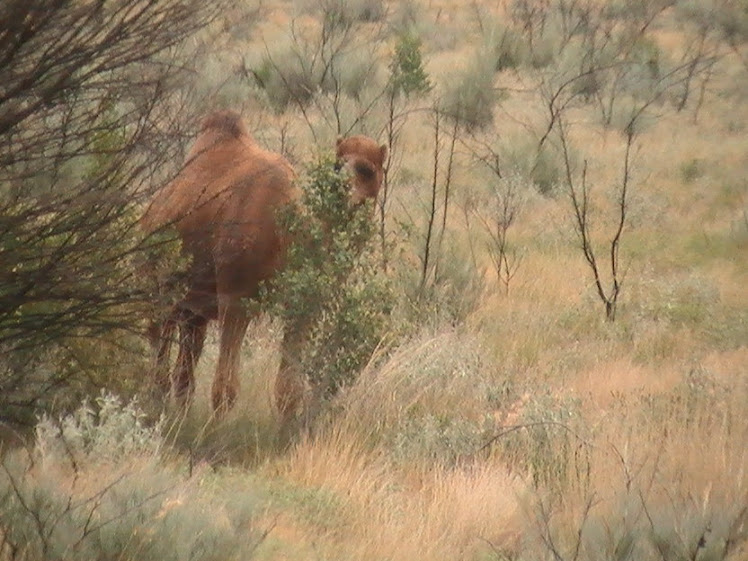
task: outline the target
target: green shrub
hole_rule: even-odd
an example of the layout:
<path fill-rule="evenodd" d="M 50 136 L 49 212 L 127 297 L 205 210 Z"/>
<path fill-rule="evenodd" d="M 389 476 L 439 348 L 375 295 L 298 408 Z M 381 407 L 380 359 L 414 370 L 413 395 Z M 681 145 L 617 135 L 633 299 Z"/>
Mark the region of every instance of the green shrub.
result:
<path fill-rule="evenodd" d="M 703 175 L 703 166 L 701 161 L 696 158 L 692 158 L 680 164 L 679 170 L 680 176 L 683 183 L 692 183 Z"/>
<path fill-rule="evenodd" d="M 553 507 L 547 504 L 537 508 L 536 516 L 544 526 L 538 539 L 527 548 L 527 559 L 544 558 L 569 559 L 573 558 L 582 561 L 610 560 L 615 561 L 679 561 L 683 560 L 736 561 L 743 558 L 746 536 L 745 525 L 746 509 L 740 504 L 742 497 L 723 497 L 717 493 L 705 492 L 703 499 L 690 493 L 686 497 L 670 488 L 666 490 L 668 501 L 659 502 L 650 488 L 642 488 L 635 484 L 626 492 L 615 498 L 612 505 L 601 507 L 602 499 L 596 502 L 571 522 L 551 511 Z"/>
<path fill-rule="evenodd" d="M 658 78 L 661 73 L 661 67 L 663 56 L 662 50 L 654 39 L 644 36 L 634 43 L 630 56 L 633 62 L 639 66 L 643 75 L 645 75 L 652 79 Z"/>
<path fill-rule="evenodd" d="M 390 25 L 395 34 L 400 35 L 411 33 L 418 33 L 423 24 L 424 16 L 424 6 L 415 0 L 398 0 L 397 4 L 390 18 Z"/>
<path fill-rule="evenodd" d="M 3 62 L 4 86 L 0 112 L 0 283 L 0 420 L 33 426 L 33 416 L 39 409 L 66 408 L 105 383 L 131 385 L 131 373 L 142 365 L 136 336 L 144 313 L 153 309 L 151 280 L 137 267 L 148 248 L 138 224 L 144 198 L 176 169 L 184 122 L 190 122 L 195 99 L 187 81 L 191 65 L 199 65 L 199 32 L 214 23 L 227 4 L 220 0 L 212 3 L 124 0 L 115 4 L 61 3 L 46 6 L 42 12 L 24 1 L 3 2 L 0 36 L 16 38 Z M 114 364 L 130 362 L 130 370 L 109 381 Z M 176 92 L 183 94 L 182 103 L 175 103 Z"/>
<path fill-rule="evenodd" d="M 603 78 L 606 74 L 602 71 L 597 71 L 589 69 L 585 69 L 581 71 L 579 76 L 575 78 L 571 86 L 571 90 L 574 95 L 582 98 L 586 101 L 590 101 L 594 96 L 600 92 L 603 87 Z"/>
<path fill-rule="evenodd" d="M 422 253 L 425 234 L 419 231 L 411 225 L 401 225 L 399 235 L 403 243 L 400 258 L 392 261 L 392 273 L 397 283 L 398 312 L 400 316 L 399 322 L 417 329 L 421 326 L 457 325 L 463 323 L 477 307 L 486 290 L 486 280 L 484 272 L 479 270 L 471 260 L 466 258 L 456 243 L 445 243 L 438 258 L 436 269 L 424 284 L 422 276 L 422 263 L 415 264 L 415 259 L 407 259 L 408 252 Z"/>
<path fill-rule="evenodd" d="M 484 272 L 478 270 L 473 262 L 462 257 L 456 247 L 446 248 L 436 279 L 420 293 L 417 302 L 418 309 L 414 317 L 418 317 L 422 321 L 433 321 L 434 325 L 442 324 L 457 325 L 462 323 L 477 309 L 486 293 L 486 280 Z"/>
<path fill-rule="evenodd" d="M 538 150 L 537 143 L 528 138 L 522 139 L 509 139 L 502 150 L 504 157 L 504 168 L 518 177 L 524 177 L 530 180 L 540 194 L 548 196 L 554 195 L 562 177 L 562 165 L 559 157 L 547 143 Z"/>
<path fill-rule="evenodd" d="M 662 89 L 666 83 L 662 75 L 673 70 L 678 63 L 673 64 L 668 68 L 663 68 L 668 62 L 662 53 L 660 47 L 654 40 L 644 36 L 631 44 L 629 52 L 619 56 L 621 59 L 622 69 L 619 73 L 617 87 L 620 93 L 628 94 L 635 100 L 641 100 L 641 102 L 647 102 L 653 99 L 653 93 Z"/>
<path fill-rule="evenodd" d="M 269 54 L 265 55 L 259 64 L 252 69 L 252 73 L 258 86 L 266 93 L 269 104 L 278 112 L 283 112 L 292 102 L 304 106 L 311 101 L 319 88 L 320 77 L 318 72 L 311 66 L 311 59 L 299 52 L 290 43 L 275 49 Z"/>
<path fill-rule="evenodd" d="M 90 123 L 67 140 L 72 155 L 57 161 L 53 178 L 41 172 L 38 177 L 27 178 L 22 196 L 0 179 L 0 261 L 15 264 L 0 271 L 0 417 L 3 421 L 31 426 L 37 410 L 67 411 L 106 385 L 122 393 L 133 393 L 145 360 L 139 331 L 142 319 L 173 296 L 159 291 L 164 271 L 176 271 L 185 264 L 179 256 L 179 245 L 172 232 L 161 232 L 145 238 L 137 223 L 142 211 L 138 204 L 143 191 L 130 192 L 133 174 L 135 142 L 121 115 L 127 111 L 109 99 L 95 105 L 75 109 L 87 114 L 96 112 Z M 110 379 L 112 369 L 122 367 L 116 379 Z"/>
<path fill-rule="evenodd" d="M 421 41 L 419 37 L 409 30 L 400 35 L 395 46 L 395 52 L 390 66 L 393 94 L 401 93 L 407 97 L 414 95 L 418 96 L 427 94 L 433 87 L 423 66 L 421 51 Z"/>
<path fill-rule="evenodd" d="M 612 68 L 620 68 L 614 64 L 615 53 L 611 46 L 606 45 L 596 48 L 583 41 L 579 42 L 575 41 L 567 44 L 558 54 L 556 70 L 550 75 L 551 87 L 554 91 L 562 90 L 566 94 L 588 102 L 600 98 L 611 79 Z"/>
<path fill-rule="evenodd" d="M 530 58 L 529 62 L 533 69 L 541 69 L 549 66 L 554 63 L 557 52 L 557 41 L 550 37 L 542 37 L 535 41 L 535 42 L 530 49 Z"/>
<path fill-rule="evenodd" d="M 265 94 L 269 105 L 278 113 L 285 111 L 289 105 L 306 106 L 318 96 L 325 94 L 340 104 L 339 96 L 357 100 L 363 96 L 367 89 L 372 89 L 380 78 L 380 65 L 377 57 L 371 57 L 371 45 L 355 41 L 349 30 L 332 30 L 328 37 L 325 32 L 318 30 L 310 37 L 294 36 L 278 40 L 260 60 L 246 63 L 255 83 Z"/>
<path fill-rule="evenodd" d="M 559 184 L 562 174 L 562 167 L 558 157 L 546 145 L 537 152 L 537 153 L 529 175 L 540 193 L 544 195 L 552 195 Z"/>
<path fill-rule="evenodd" d="M 449 83 L 444 85 L 438 109 L 445 115 L 456 121 L 468 130 L 485 129 L 493 124 L 493 111 L 499 99 L 499 93 L 494 84 L 495 74 L 495 68 L 493 58 L 477 55 L 462 73 L 454 78 L 450 75 Z"/>
<path fill-rule="evenodd" d="M 494 71 L 500 71 L 507 69 L 514 69 L 531 60 L 529 48 L 522 36 L 511 28 L 496 24 L 486 33 L 484 39 L 483 56 L 489 57 L 494 60 Z"/>
<path fill-rule="evenodd" d="M 112 559 L 145 561 L 150 560 L 158 561 L 249 559 L 259 540 L 259 534 L 249 524 L 256 507 L 255 500 L 248 495 L 219 497 L 201 496 L 193 489 L 185 494 L 184 478 L 177 471 L 157 466 L 137 467 L 113 477 L 101 474 L 98 482 L 91 476 L 90 489 L 86 491 L 63 487 L 53 472 L 33 473 L 30 464 L 17 463 L 6 466 L 0 477 L 0 530 L 3 536 L 4 552 L 13 551 L 12 559 L 19 561 L 60 561 Z"/>
<path fill-rule="evenodd" d="M 311 382 L 317 396 L 323 399 L 330 397 L 342 386 L 352 382 L 387 332 L 387 319 L 392 306 L 392 296 L 374 251 L 374 227 L 368 202 L 354 209 L 349 206 L 349 183 L 344 171 L 336 171 L 334 160 L 324 159 L 308 169 L 301 204 L 282 214 L 280 219 L 293 241 L 288 251 L 285 269 L 277 278 L 266 298 L 272 310 L 283 318 L 287 332 L 302 334 L 299 364 L 305 375 Z"/>
<path fill-rule="evenodd" d="M 732 2 L 720 2 L 697 0 L 684 0 L 676 4 L 676 14 L 686 21 L 691 23 L 694 27 L 716 29 L 732 44 L 739 44 L 748 38 L 748 4 L 743 0 Z"/>
<path fill-rule="evenodd" d="M 334 57 L 332 66 L 330 70 L 330 79 L 324 81 L 322 85 L 322 93 L 334 94 L 337 87 L 350 99 L 357 101 L 367 98 L 367 92 L 371 95 L 380 91 L 384 80 L 384 72 L 378 58 L 372 57 L 370 48 L 358 45 L 344 51 Z"/>
<path fill-rule="evenodd" d="M 340 6 L 344 6 L 348 17 L 354 20 L 364 22 L 374 22 L 381 21 L 387 13 L 387 9 L 383 0 L 338 0 Z"/>

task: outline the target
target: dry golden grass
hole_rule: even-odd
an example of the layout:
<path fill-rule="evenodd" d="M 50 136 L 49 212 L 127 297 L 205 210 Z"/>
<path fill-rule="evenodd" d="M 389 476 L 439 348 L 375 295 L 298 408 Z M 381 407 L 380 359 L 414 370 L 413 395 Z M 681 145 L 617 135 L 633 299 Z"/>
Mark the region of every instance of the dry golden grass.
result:
<path fill-rule="evenodd" d="M 283 517 L 284 533 L 292 532 L 301 538 L 301 543 L 315 543 L 315 549 L 331 559 L 426 559 L 471 557 L 489 541 L 497 548 L 513 548 L 520 535 L 520 504 L 525 485 L 499 465 L 485 465 L 457 470 L 417 467 L 395 469 L 380 453 L 363 450 L 357 441 L 357 435 L 334 429 L 327 434 L 304 440 L 295 447 L 293 452 L 271 468 L 273 475 L 319 493 L 333 493 L 336 510 L 330 518 L 341 521 L 331 527 L 328 519 L 313 520 Z"/>

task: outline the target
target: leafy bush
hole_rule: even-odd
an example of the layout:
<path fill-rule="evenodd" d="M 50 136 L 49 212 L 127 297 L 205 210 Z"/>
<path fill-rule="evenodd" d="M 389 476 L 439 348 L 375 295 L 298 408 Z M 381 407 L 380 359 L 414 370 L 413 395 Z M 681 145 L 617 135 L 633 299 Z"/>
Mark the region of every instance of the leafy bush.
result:
<path fill-rule="evenodd" d="M 398 0 L 397 4 L 391 14 L 389 23 L 392 29 L 396 34 L 401 35 L 408 33 L 415 33 L 421 26 L 424 19 L 424 6 L 415 0 Z"/>
<path fill-rule="evenodd" d="M 528 46 L 521 35 L 512 29 L 497 24 L 491 27 L 484 37 L 484 56 L 494 59 L 494 67 L 495 71 L 499 71 L 516 68 L 530 60 L 530 55 Z"/>
<path fill-rule="evenodd" d="M 528 558 L 543 558 L 550 555 L 557 559 L 578 559 L 582 561 L 612 560 L 675 561 L 690 559 L 717 561 L 736 561 L 744 558 L 745 546 L 748 536 L 745 529 L 747 513 L 741 497 L 725 497 L 708 491 L 703 498 L 690 494 L 686 497 L 667 489 L 668 500 L 661 504 L 650 496 L 650 489 L 633 488 L 615 499 L 612 505 L 603 506 L 589 502 L 574 523 L 562 522 L 549 505 L 539 507 L 537 516 L 542 529 L 536 541 L 527 548 Z"/>
<path fill-rule="evenodd" d="M 266 296 L 273 310 L 284 319 L 287 333 L 300 337 L 299 364 L 319 398 L 325 399 L 353 380 L 387 332 L 387 320 L 392 304 L 391 291 L 378 265 L 373 243 L 374 227 L 368 203 L 356 208 L 350 208 L 348 179 L 344 172 L 336 171 L 334 160 L 324 159 L 308 169 L 301 204 L 281 214 L 280 219 L 293 241 L 288 251 L 286 267 L 273 283 L 273 290 Z"/>
<path fill-rule="evenodd" d="M 380 68 L 376 57 L 371 56 L 372 34 L 366 30 L 365 22 L 377 21 L 384 17 L 385 9 L 381 0 L 359 0 L 352 2 L 337 0 L 324 0 L 320 2 L 302 2 L 300 8 L 302 12 L 309 12 L 318 16 L 320 25 L 307 27 L 304 33 L 297 33 L 292 29 L 287 36 L 274 39 L 261 58 L 245 60 L 245 70 L 253 76 L 255 84 L 266 94 L 267 102 L 277 112 L 281 113 L 291 104 L 301 107 L 308 105 L 322 94 L 330 98 L 336 118 L 340 118 L 342 98 L 346 96 L 351 99 L 359 100 L 370 86 L 378 80 Z"/>
<path fill-rule="evenodd" d="M 331 70 L 333 78 L 323 83 L 322 91 L 334 97 L 337 88 L 351 100 L 360 101 L 368 98 L 380 91 L 386 74 L 377 58 L 371 56 L 370 48 L 361 45 L 357 45 L 343 51 L 334 57 Z"/>
<path fill-rule="evenodd" d="M 371 56 L 370 45 L 357 40 L 353 31 L 349 28 L 327 30 L 317 30 L 308 37 L 293 36 L 278 40 L 261 59 L 254 62 L 245 62 L 257 86 L 266 94 L 267 102 L 277 112 L 282 113 L 290 105 L 307 106 L 319 95 L 328 95 L 340 104 L 339 98 L 345 96 L 351 99 L 360 99 L 366 90 L 376 84 L 380 73 L 380 67 L 377 58 Z"/>
<path fill-rule="evenodd" d="M 502 152 L 504 156 L 504 168 L 514 175 L 527 178 L 542 195 L 549 196 L 554 195 L 562 177 L 562 169 L 560 159 L 547 143 L 538 149 L 537 143 L 528 138 L 519 139 L 511 137 L 503 146 Z"/>
<path fill-rule="evenodd" d="M 704 173 L 702 161 L 697 158 L 692 158 L 683 162 L 679 167 L 679 171 L 680 177 L 683 183 L 692 183 L 701 177 Z"/>
<path fill-rule="evenodd" d="M 680 17 L 698 27 L 712 29 L 718 29 L 724 37 L 730 44 L 739 45 L 748 38 L 748 4 L 743 0 L 735 2 L 723 2 L 696 0 L 684 0 L 676 4 L 676 12 Z"/>
<path fill-rule="evenodd" d="M 394 56 L 390 65 L 393 94 L 401 93 L 407 97 L 414 95 L 418 96 L 427 94 L 433 87 L 423 66 L 421 51 L 421 39 L 411 31 L 406 31 L 400 35 L 396 44 Z"/>
<path fill-rule="evenodd" d="M 493 60 L 489 57 L 477 55 L 464 71 L 454 79 L 450 76 L 450 82 L 444 85 L 438 109 L 444 114 L 469 130 L 486 128 L 493 124 L 493 110 L 499 99 L 499 94 L 494 85 L 495 69 Z"/>
<path fill-rule="evenodd" d="M 4 473 L 0 474 L 0 530 L 3 536 L 4 554 L 17 561 L 48 561 L 114 559 L 143 561 L 150 560 L 178 561 L 186 559 L 202 560 L 249 559 L 259 540 L 259 535 L 249 525 L 255 509 L 254 499 L 245 495 L 241 502 L 234 496 L 216 498 L 199 494 L 196 490 L 184 494 L 184 481 L 176 470 L 150 466 L 139 469 L 133 466 L 129 472 L 112 477 L 101 476 L 97 482 L 92 475 L 88 490 L 63 487 L 54 472 L 33 473 L 29 464 L 5 465 Z"/>
<path fill-rule="evenodd" d="M 401 303 L 399 308 L 402 315 L 401 322 L 416 327 L 426 325 L 460 325 L 477 309 L 486 290 L 485 272 L 479 270 L 471 260 L 465 259 L 456 246 L 451 245 L 444 248 L 437 274 L 433 281 L 422 285 L 420 270 L 407 260 L 392 265 L 397 278 Z"/>
<path fill-rule="evenodd" d="M 312 59 L 299 52 L 291 43 L 286 43 L 275 48 L 268 54 L 251 70 L 257 84 L 267 95 L 268 102 L 277 112 L 282 112 L 292 103 L 304 105 L 310 102 L 318 90 L 321 77 L 311 63 Z"/>

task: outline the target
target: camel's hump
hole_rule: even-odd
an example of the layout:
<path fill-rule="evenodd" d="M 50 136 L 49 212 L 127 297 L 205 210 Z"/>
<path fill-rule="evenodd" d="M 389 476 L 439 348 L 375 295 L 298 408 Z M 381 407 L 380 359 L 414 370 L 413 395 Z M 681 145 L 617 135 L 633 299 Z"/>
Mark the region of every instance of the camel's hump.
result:
<path fill-rule="evenodd" d="M 247 135 L 247 131 L 241 117 L 237 112 L 230 110 L 218 110 L 207 115 L 202 122 L 201 132 L 205 132 L 209 131 L 218 132 L 237 138 Z"/>

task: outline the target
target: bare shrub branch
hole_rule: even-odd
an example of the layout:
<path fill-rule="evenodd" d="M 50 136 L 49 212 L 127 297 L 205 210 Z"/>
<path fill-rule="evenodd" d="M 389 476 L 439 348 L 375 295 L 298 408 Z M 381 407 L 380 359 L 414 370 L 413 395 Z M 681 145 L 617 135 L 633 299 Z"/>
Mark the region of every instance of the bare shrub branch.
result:
<path fill-rule="evenodd" d="M 141 306 L 153 306 L 153 289 L 139 272 L 148 254 L 160 254 L 165 247 L 165 238 L 144 239 L 137 225 L 142 199 L 174 172 L 186 138 L 184 124 L 191 120 L 190 77 L 185 39 L 206 28 L 222 13 L 222 2 L 204 4 L 195 0 L 118 0 L 111 2 L 53 2 L 10 0 L 0 7 L 0 67 L 4 79 L 0 87 L 0 261 L 5 265 L 0 271 L 0 347 L 6 356 L 0 363 L 0 386 L 3 404 L 9 399 L 21 408 L 60 383 L 76 369 L 71 363 L 28 395 L 30 373 L 58 352 L 79 347 L 84 339 L 104 339 L 114 331 L 138 333 Z"/>

